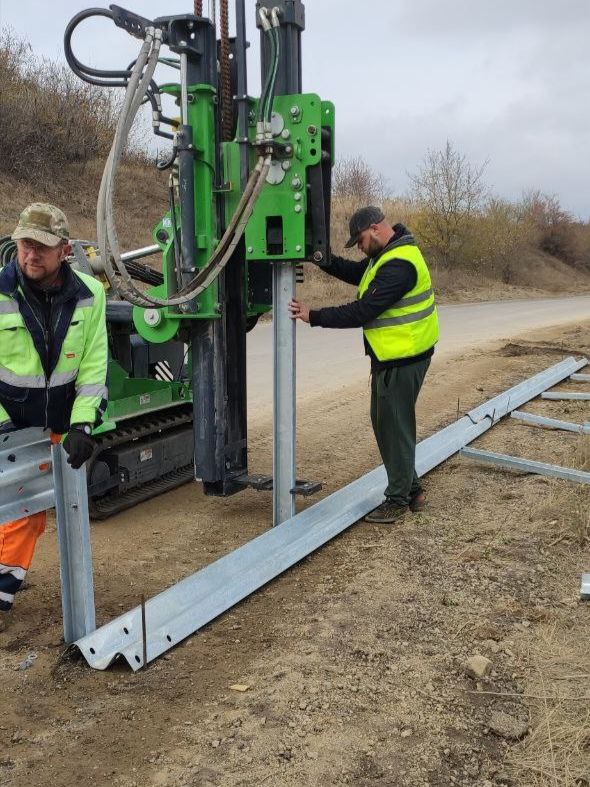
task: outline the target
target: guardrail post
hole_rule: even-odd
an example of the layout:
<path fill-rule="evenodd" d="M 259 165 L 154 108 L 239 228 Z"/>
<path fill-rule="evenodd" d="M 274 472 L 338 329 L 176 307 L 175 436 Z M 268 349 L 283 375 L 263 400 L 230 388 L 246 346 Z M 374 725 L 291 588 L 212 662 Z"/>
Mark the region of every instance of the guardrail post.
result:
<path fill-rule="evenodd" d="M 65 643 L 71 643 L 96 630 L 88 502 L 85 467 L 75 470 L 67 463 L 66 454 L 61 444 L 54 444 L 51 449 L 52 453 L 57 530 L 60 558 L 60 571 L 64 633 Z"/>

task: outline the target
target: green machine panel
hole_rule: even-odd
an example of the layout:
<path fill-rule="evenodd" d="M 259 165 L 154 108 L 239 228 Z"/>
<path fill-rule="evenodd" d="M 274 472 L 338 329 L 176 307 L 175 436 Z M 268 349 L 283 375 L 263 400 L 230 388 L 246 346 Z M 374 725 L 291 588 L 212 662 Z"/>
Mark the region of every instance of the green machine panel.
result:
<path fill-rule="evenodd" d="M 329 167 L 333 161 L 334 117 L 334 107 L 331 102 L 323 101 L 315 94 L 299 94 L 275 97 L 272 116 L 272 129 L 275 152 L 267 181 L 258 199 L 246 230 L 245 238 L 247 259 L 252 261 L 289 260 L 309 259 L 312 253 L 309 214 L 309 204 L 310 168 L 320 168 L 328 162 Z M 256 134 L 255 118 L 257 113 L 254 107 L 249 128 L 250 141 L 254 141 Z"/>

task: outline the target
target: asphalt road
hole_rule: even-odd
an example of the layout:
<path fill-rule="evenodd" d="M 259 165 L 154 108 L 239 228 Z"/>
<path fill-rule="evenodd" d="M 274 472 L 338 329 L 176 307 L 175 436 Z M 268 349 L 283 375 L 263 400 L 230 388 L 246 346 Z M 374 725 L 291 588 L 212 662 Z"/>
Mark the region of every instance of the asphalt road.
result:
<path fill-rule="evenodd" d="M 441 335 L 436 354 L 437 359 L 496 341 L 513 337 L 521 333 L 543 327 L 573 323 L 590 318 L 590 295 L 564 298 L 502 301 L 439 306 Z M 364 354 L 361 329 L 337 330 L 313 328 L 298 321 L 296 330 L 297 352 L 297 394 L 299 399 L 322 390 L 335 390 L 367 379 L 370 364 Z M 258 326 L 248 334 L 248 406 L 250 414 L 270 412 L 272 408 L 272 325 L 268 323 Z"/>

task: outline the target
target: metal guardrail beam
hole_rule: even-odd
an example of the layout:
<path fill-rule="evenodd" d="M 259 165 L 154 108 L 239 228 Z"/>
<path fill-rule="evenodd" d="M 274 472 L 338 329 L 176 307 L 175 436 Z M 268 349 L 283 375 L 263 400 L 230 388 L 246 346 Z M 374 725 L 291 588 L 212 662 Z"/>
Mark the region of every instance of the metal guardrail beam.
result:
<path fill-rule="evenodd" d="M 0 434 L 0 532 L 4 523 L 55 507 L 60 557 L 60 575 L 62 590 L 62 604 L 65 642 L 70 643 L 95 630 L 95 621 L 86 475 L 86 469 L 73 470 L 67 462 L 65 453 L 61 444 L 51 445 L 48 432 L 37 427 Z"/>
<path fill-rule="evenodd" d="M 60 571 L 64 633 L 65 642 L 70 643 L 96 630 L 92 565 L 86 472 L 85 466 L 77 470 L 72 469 L 67 462 L 66 454 L 61 444 L 52 445 L 52 454 L 55 489 L 55 507 L 60 560 Z"/>
<path fill-rule="evenodd" d="M 0 524 L 51 508 L 54 504 L 54 497 L 49 434 L 38 427 L 0 434 Z"/>
<path fill-rule="evenodd" d="M 580 382 L 590 382 L 590 374 L 573 374 L 570 376 L 570 380 Z"/>
<path fill-rule="evenodd" d="M 590 401 L 590 392 L 565 392 L 558 391 L 554 392 L 545 392 L 541 394 L 541 398 L 549 400 L 567 400 L 586 401 Z"/>
<path fill-rule="evenodd" d="M 580 434 L 590 434 L 590 422 L 586 422 L 581 424 L 545 417 L 521 411 L 515 411 L 510 414 L 512 418 L 528 425 L 545 427 L 558 430 L 574 432 Z"/>
<path fill-rule="evenodd" d="M 256 538 L 147 601 L 145 605 L 145 643 L 142 634 L 142 609 L 137 606 L 75 643 L 92 668 L 105 669 L 119 656 L 124 657 L 133 670 L 137 670 L 163 653 L 283 572 L 359 520 L 382 501 L 386 478 L 385 469 L 380 467 Z M 465 417 L 417 444 L 416 471 L 422 476 L 486 431 L 502 417 L 584 366 L 588 361 L 568 358 L 470 411 Z"/>
<path fill-rule="evenodd" d="M 572 468 L 568 468 L 518 457 L 470 448 L 464 448 L 459 452 L 463 456 L 483 463 L 492 464 L 498 467 L 562 479 L 577 483 L 590 484 L 590 473 Z"/>

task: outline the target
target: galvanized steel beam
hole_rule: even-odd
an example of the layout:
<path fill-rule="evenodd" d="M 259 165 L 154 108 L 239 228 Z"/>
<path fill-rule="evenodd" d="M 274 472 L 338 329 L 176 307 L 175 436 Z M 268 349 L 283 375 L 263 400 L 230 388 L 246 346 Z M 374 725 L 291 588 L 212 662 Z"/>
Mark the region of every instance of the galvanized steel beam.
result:
<path fill-rule="evenodd" d="M 381 466 L 361 478 L 164 591 L 145 603 L 145 644 L 142 635 L 142 610 L 139 605 L 75 643 L 91 667 L 104 670 L 119 656 L 124 657 L 134 671 L 163 653 L 286 570 L 360 519 L 381 502 L 386 481 L 385 469 Z M 470 411 L 465 417 L 417 444 L 416 467 L 419 475 L 423 475 L 487 430 L 502 417 L 584 366 L 588 361 L 568 358 Z"/>
<path fill-rule="evenodd" d="M 555 392 L 545 392 L 541 394 L 541 398 L 549 400 L 567 400 L 586 401 L 590 401 L 590 392 L 564 392 L 559 391 Z"/>
<path fill-rule="evenodd" d="M 51 458 L 49 433 L 39 428 L 29 428 L 0 435 L 0 524 L 27 516 L 52 507 L 54 502 L 53 479 L 51 469 Z"/>
<path fill-rule="evenodd" d="M 582 600 L 590 600 L 590 573 L 583 573 L 581 577 L 581 581 L 580 596 Z"/>
<path fill-rule="evenodd" d="M 552 477 L 570 481 L 577 483 L 590 484 L 590 473 L 572 468 L 568 468 L 518 457 L 470 448 L 464 448 L 459 452 L 463 456 L 481 462 L 512 470 Z"/>
<path fill-rule="evenodd" d="M 293 262 L 277 261 L 272 264 L 273 296 L 273 507 L 273 524 L 277 525 L 291 518 L 295 513 L 296 458 L 296 325 L 287 308 L 288 302 L 295 297 L 295 266 Z"/>
<path fill-rule="evenodd" d="M 521 411 L 515 411 L 510 414 L 512 418 L 528 425 L 545 427 L 558 430 L 574 432 L 580 434 L 590 434 L 590 422 L 586 422 L 581 424 L 545 417 Z"/>
<path fill-rule="evenodd" d="M 572 381 L 583 382 L 590 382 L 590 375 L 588 374 L 573 374 L 569 377 Z"/>
<path fill-rule="evenodd" d="M 71 643 L 95 630 L 95 614 L 87 487 L 85 466 L 76 470 L 68 464 L 66 454 L 61 444 L 52 445 L 53 472 L 54 476 L 56 520 L 60 558 L 60 576 L 61 582 L 64 637 L 66 643 Z"/>

